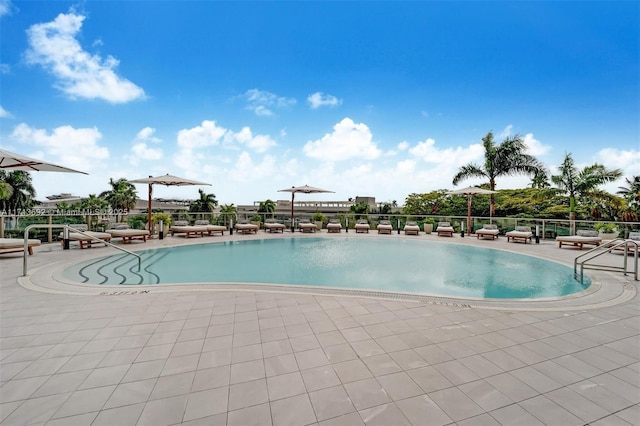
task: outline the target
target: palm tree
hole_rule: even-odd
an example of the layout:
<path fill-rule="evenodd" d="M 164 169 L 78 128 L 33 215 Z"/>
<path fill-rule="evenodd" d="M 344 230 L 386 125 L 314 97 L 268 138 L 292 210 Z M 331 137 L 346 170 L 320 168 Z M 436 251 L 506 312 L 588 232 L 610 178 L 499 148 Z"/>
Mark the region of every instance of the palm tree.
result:
<path fill-rule="evenodd" d="M 89 220 L 89 228 L 94 229 L 98 221 L 98 217 L 102 214 L 99 212 L 106 210 L 109 206 L 109 202 L 103 198 L 95 195 L 96 194 L 89 194 L 89 197 L 82 200 L 78 202 L 73 204 L 73 208 L 85 211 Z"/>
<path fill-rule="evenodd" d="M 223 219 L 224 220 L 224 224 L 226 225 L 229 219 L 234 219 L 236 216 L 237 210 L 236 206 L 232 203 L 233 204 L 226 204 L 221 206 L 220 209 L 220 215 Z"/>
<path fill-rule="evenodd" d="M 632 179 L 626 178 L 625 180 L 628 187 L 619 187 L 617 193 L 629 201 L 629 205 L 640 204 L 640 176 L 633 176 Z"/>
<path fill-rule="evenodd" d="M 0 182 L 0 200 L 8 200 L 11 196 L 13 193 L 13 189 L 10 184 L 9 184 L 5 182 Z"/>
<path fill-rule="evenodd" d="M 537 188 L 539 189 L 546 188 L 550 187 L 549 178 L 546 172 L 547 171 L 542 171 L 542 173 L 537 173 L 532 177 L 530 187 L 533 188 Z"/>
<path fill-rule="evenodd" d="M 113 189 L 101 193 L 99 197 L 104 199 L 109 203 L 111 208 L 116 212 L 116 220 L 119 221 L 119 216 L 121 211 L 127 210 L 127 211 L 135 207 L 137 199 L 137 192 L 134 185 L 130 183 L 123 178 L 116 180 L 110 178 L 109 183 Z"/>
<path fill-rule="evenodd" d="M 571 221 L 575 220 L 576 202 L 576 197 L 595 198 L 603 198 L 604 192 L 597 189 L 600 185 L 617 180 L 623 175 L 621 169 L 607 169 L 602 165 L 595 163 L 580 170 L 576 167 L 573 159 L 571 153 L 567 153 L 562 163 L 559 167 L 560 174 L 551 176 L 551 180 L 557 187 L 544 191 L 545 193 L 566 194 L 569 198 L 569 209 Z"/>
<path fill-rule="evenodd" d="M 258 210 L 259 213 L 267 213 L 271 215 L 272 218 L 274 213 L 276 209 L 276 203 L 272 200 L 271 199 L 267 199 L 266 201 L 260 202 Z"/>
<path fill-rule="evenodd" d="M 453 179 L 453 184 L 456 185 L 462 180 L 475 177 L 484 177 L 489 179 L 489 188 L 494 192 L 496 184 L 496 177 L 523 174 L 533 176 L 546 174 L 545 167 L 534 157 L 525 153 L 526 147 L 522 138 L 518 135 L 506 138 L 502 143 L 498 145 L 494 142 L 493 132 L 489 132 L 482 140 L 485 153 L 485 160 L 483 165 L 479 165 L 471 163 L 461 167 Z M 495 204 L 494 195 L 491 193 L 490 210 L 492 216 L 495 212 Z"/>
<path fill-rule="evenodd" d="M 0 182 L 4 183 L 3 187 L 12 189 L 10 195 L 6 198 L 0 199 L 0 210 L 16 212 L 19 210 L 31 208 L 35 202 L 34 200 L 36 193 L 35 189 L 32 184 L 31 175 L 25 171 L 12 171 L 8 172 L 0 169 Z"/>
<path fill-rule="evenodd" d="M 198 189 L 199 195 L 200 198 L 190 203 L 189 208 L 189 212 L 204 212 L 213 213 L 218 205 L 218 202 L 214 194 L 206 194 L 202 189 Z"/>

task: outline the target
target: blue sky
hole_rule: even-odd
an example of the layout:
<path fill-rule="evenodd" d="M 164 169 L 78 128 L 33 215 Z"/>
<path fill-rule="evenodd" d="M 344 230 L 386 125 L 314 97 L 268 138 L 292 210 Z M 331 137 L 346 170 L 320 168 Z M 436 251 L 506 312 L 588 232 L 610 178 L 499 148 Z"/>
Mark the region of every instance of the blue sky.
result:
<path fill-rule="evenodd" d="M 307 184 L 336 191 L 308 199 L 342 200 L 360 195 L 402 204 L 408 193 L 454 188 L 450 180 L 462 164 L 482 162 L 481 138 L 492 130 L 498 140 L 520 133 L 532 153 L 553 172 L 568 151 L 581 167 L 596 162 L 623 169 L 626 178 L 640 173 L 640 1 L 604 2 L 379 2 L 49 1 L 0 1 L 0 147 L 84 170 L 89 176 L 45 173 L 32 174 L 39 199 L 65 191 L 82 196 L 107 190 L 109 178 L 134 178 L 169 173 L 212 183 L 204 191 L 215 193 L 221 203 L 245 204 L 268 199 L 287 199 L 278 189 Z M 196 198 L 197 187 L 155 188 L 154 196 Z M 525 187 L 530 181 L 527 177 L 499 178 L 498 189 Z M 613 191 L 624 183 L 623 179 L 604 188 Z M 483 180 L 467 180 L 458 186 L 478 184 Z M 138 191 L 143 199 L 147 190 L 140 184 Z"/>

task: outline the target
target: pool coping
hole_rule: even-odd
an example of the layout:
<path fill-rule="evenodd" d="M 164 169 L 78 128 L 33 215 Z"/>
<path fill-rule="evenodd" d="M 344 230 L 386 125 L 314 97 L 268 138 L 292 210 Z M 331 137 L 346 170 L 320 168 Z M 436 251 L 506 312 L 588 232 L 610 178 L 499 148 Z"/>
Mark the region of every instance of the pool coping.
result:
<path fill-rule="evenodd" d="M 535 311 L 580 310 L 593 309 L 620 304 L 632 299 L 638 293 L 635 287 L 626 276 L 618 276 L 608 272 L 591 270 L 589 274 L 592 283 L 587 290 L 565 296 L 540 299 L 483 299 L 412 293 L 408 292 L 330 287 L 304 286 L 289 284 L 251 283 L 183 283 L 155 285 L 137 285 L 124 288 L 120 285 L 113 286 L 101 285 L 89 285 L 65 279 L 62 275 L 62 270 L 81 261 L 102 257 L 109 254 L 91 252 L 80 259 L 58 261 L 34 268 L 27 277 L 18 277 L 18 283 L 23 287 L 34 291 L 81 296 L 96 295 L 100 296 L 177 292 L 216 292 L 236 291 L 334 296 L 379 299 L 458 307 L 500 310 Z M 538 258 L 572 267 L 557 259 L 495 247 L 485 247 L 492 249 L 510 252 Z M 450 244 L 456 242 L 440 241 L 438 243 Z M 166 244 L 162 246 L 174 246 L 177 244 Z M 251 239 L 264 239 L 259 236 Z M 208 242 L 223 242 L 218 240 Z"/>

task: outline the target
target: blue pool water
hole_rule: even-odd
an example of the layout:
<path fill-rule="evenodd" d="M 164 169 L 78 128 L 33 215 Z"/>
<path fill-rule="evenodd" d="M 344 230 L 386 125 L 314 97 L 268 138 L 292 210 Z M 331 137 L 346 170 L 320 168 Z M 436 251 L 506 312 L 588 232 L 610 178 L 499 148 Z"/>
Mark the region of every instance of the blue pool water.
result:
<path fill-rule="evenodd" d="M 587 278 L 582 284 L 572 278 L 572 268 L 538 258 L 497 250 L 425 241 L 375 238 L 283 238 L 212 243 L 140 251 L 143 260 L 140 272 L 133 257 L 120 254 L 81 263 L 65 269 L 64 276 L 68 279 L 92 284 L 125 285 L 180 283 L 254 283 L 287 284 L 395 291 L 436 295 L 481 298 L 542 298 L 563 296 L 585 290 L 591 283 Z"/>

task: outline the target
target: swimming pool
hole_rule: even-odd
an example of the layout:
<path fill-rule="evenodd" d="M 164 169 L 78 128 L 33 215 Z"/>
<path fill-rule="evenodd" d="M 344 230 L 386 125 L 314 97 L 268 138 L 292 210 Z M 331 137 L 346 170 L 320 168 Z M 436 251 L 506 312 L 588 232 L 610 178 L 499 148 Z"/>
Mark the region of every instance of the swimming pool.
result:
<path fill-rule="evenodd" d="M 586 290 L 591 282 L 587 277 L 582 284 L 573 279 L 571 267 L 533 257 L 493 249 L 415 240 L 372 238 L 320 238 L 289 238 L 208 243 L 140 251 L 143 260 L 141 270 L 137 272 L 137 262 L 130 256 L 114 255 L 82 262 L 64 270 L 63 276 L 69 280 L 91 284 L 116 285 L 170 284 L 179 283 L 243 283 L 282 284 L 391 291 L 468 298 L 519 299 L 559 297 Z"/>

